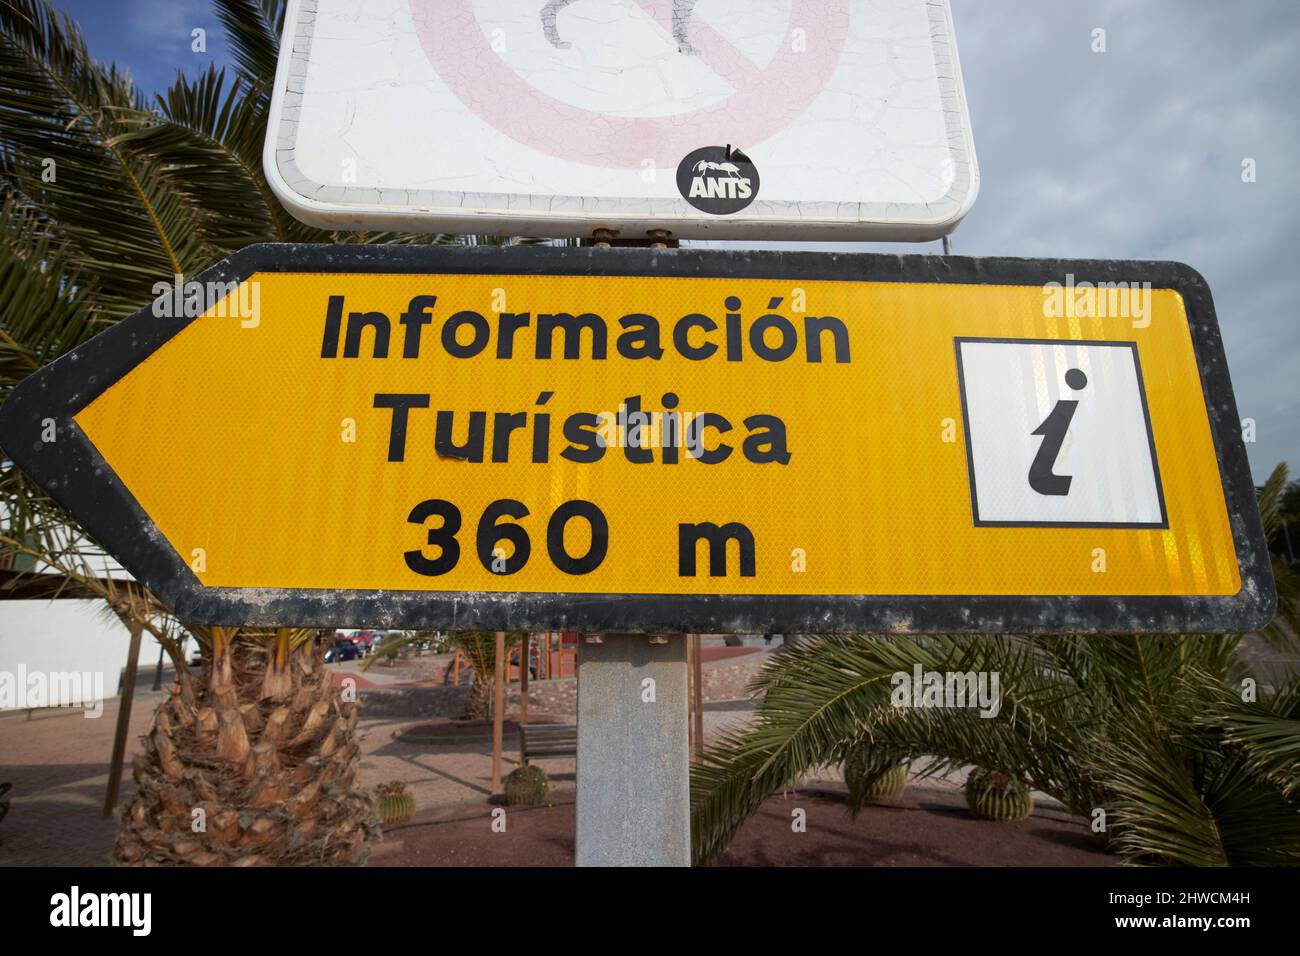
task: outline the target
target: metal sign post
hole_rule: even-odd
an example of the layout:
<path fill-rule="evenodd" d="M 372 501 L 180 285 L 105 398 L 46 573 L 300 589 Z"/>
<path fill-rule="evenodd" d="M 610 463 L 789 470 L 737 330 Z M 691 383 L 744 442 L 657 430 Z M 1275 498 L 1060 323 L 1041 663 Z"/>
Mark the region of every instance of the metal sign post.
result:
<path fill-rule="evenodd" d="M 690 864 L 689 775 L 690 756 L 687 738 L 687 636 L 649 637 L 642 635 L 586 635 L 579 649 L 576 838 L 576 863 L 580 866 L 686 866 Z"/>

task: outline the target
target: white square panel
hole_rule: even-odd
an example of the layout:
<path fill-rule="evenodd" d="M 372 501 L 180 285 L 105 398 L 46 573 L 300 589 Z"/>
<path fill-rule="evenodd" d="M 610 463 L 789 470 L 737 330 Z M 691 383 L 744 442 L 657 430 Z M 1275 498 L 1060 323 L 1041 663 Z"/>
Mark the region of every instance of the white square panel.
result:
<path fill-rule="evenodd" d="M 957 339 L 957 351 L 974 522 L 978 525 L 1050 525 L 1055 526 L 1166 527 L 1167 520 L 1136 344 L 1127 342 L 988 339 Z"/>

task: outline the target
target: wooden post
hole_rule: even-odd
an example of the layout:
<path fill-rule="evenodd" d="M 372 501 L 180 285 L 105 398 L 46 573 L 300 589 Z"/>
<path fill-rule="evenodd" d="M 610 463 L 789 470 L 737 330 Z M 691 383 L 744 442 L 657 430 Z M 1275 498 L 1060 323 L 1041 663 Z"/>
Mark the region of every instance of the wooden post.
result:
<path fill-rule="evenodd" d="M 491 793 L 497 795 L 503 793 L 502 778 L 502 762 L 505 683 L 505 632 L 497 631 L 495 637 L 495 667 L 493 721 L 493 743 Z"/>
<path fill-rule="evenodd" d="M 693 656 L 693 672 L 694 742 L 696 758 L 700 759 L 704 749 L 703 692 L 702 667 L 702 640 L 700 634 L 692 634 L 688 637 L 692 644 Z"/>
<path fill-rule="evenodd" d="M 119 703 L 119 710 L 114 739 L 109 777 L 103 813 L 104 817 L 111 817 L 117 800 L 120 778 L 123 766 L 137 672 L 143 625 L 138 619 L 133 619 L 130 626 L 130 638 L 128 656 Z"/>
<path fill-rule="evenodd" d="M 520 707 L 520 724 L 525 726 L 528 722 L 528 696 L 531 634 L 525 631 L 521 644 Z"/>
<path fill-rule="evenodd" d="M 695 648 L 692 635 L 685 635 L 686 647 L 686 664 L 687 716 L 688 728 L 687 737 L 688 749 L 693 754 L 695 753 L 694 736 L 694 725 L 693 714 L 695 705 L 694 688 L 694 676 L 693 657 Z"/>
<path fill-rule="evenodd" d="M 458 688 L 460 679 L 460 661 L 461 657 L 459 649 L 454 650 L 453 669 L 453 683 Z"/>

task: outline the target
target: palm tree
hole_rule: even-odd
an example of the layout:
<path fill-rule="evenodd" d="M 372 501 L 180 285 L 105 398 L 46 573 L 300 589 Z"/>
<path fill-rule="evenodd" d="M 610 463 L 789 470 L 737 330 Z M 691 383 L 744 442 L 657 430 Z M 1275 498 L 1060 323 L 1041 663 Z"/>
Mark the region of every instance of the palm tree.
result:
<path fill-rule="evenodd" d="M 449 644 L 465 657 L 475 674 L 461 717 L 466 720 L 484 720 L 490 715 L 493 691 L 495 687 L 496 641 L 494 632 L 458 632 L 450 635 Z M 380 658 L 393 656 L 404 646 L 424 643 L 426 637 L 418 632 L 394 635 L 386 638 L 366 664 L 366 670 Z M 505 635 L 506 660 L 509 661 L 511 653 L 522 642 L 521 634 L 512 632 Z"/>
<path fill-rule="evenodd" d="M 928 774 L 974 765 L 1007 774 L 1061 801 L 1074 815 L 1102 822 L 1111 847 L 1133 862 L 1190 865 L 1300 864 L 1300 675 L 1277 687 L 1255 686 L 1239 655 L 1240 636 L 1080 635 L 904 638 L 879 636 L 815 636 L 778 650 L 753 686 L 763 696 L 750 726 L 724 734 L 691 773 L 693 851 L 698 862 L 716 860 L 740 825 L 775 791 L 792 785 L 812 767 L 838 763 L 862 751 L 929 759 Z M 1002 710 L 996 719 L 983 719 L 972 709 L 895 707 L 890 699 L 895 673 L 912 674 L 918 664 L 923 671 L 999 674 Z M 1293 572 L 1278 563 L 1279 614 L 1265 634 L 1278 647 L 1294 650 L 1298 592 Z M 1260 498 L 1266 531 L 1273 535 L 1287 468 L 1278 466 Z"/>
<path fill-rule="evenodd" d="M 363 862 L 380 829 L 370 797 L 355 788 L 360 752 L 354 733 L 359 714 L 356 694 L 337 689 L 324 662 L 318 630 L 282 628 L 272 631 L 183 625 L 144 588 L 133 582 L 120 582 L 105 570 L 105 558 L 93 556 L 83 537 L 65 532 L 61 547 L 52 547 L 53 535 L 37 548 L 4 534 L 0 542 L 11 554 L 24 554 L 83 594 L 95 595 L 125 623 L 137 623 L 155 637 L 173 660 L 177 677 L 174 692 L 157 709 L 132 770 L 138 788 L 124 809 L 114 856 L 118 862 L 131 864 L 236 865 L 355 864 Z M 199 681 L 192 678 L 182 653 L 184 634 L 197 638 L 205 658 Z"/>
<path fill-rule="evenodd" d="M 126 863 L 217 865 L 357 864 L 363 862 L 379 829 L 371 798 L 354 787 L 359 769 L 359 747 L 354 735 L 359 712 L 354 695 L 341 695 L 320 661 L 316 631 L 286 628 L 267 633 L 235 629 L 197 629 L 208 650 L 204 679 L 160 706 L 144 739 L 145 752 L 133 765 L 138 789 L 125 810 L 116 846 L 116 859 Z"/>
<path fill-rule="evenodd" d="M 1279 555 L 1288 554 L 1285 538 L 1286 523 L 1294 519 L 1295 499 L 1300 482 L 1288 482 L 1288 465 L 1280 462 L 1258 492 L 1258 502 L 1266 539 L 1270 546 L 1271 563 L 1278 594 L 1278 612 L 1264 631 L 1266 638 L 1277 648 L 1300 648 L 1300 578 L 1293 564 Z"/>
<path fill-rule="evenodd" d="M 77 27 L 42 0 L 4 0 L 0 16 L 0 401 L 17 381 L 153 299 L 155 282 L 183 281 L 237 248 L 256 242 L 453 242 L 455 237 L 332 233 L 297 223 L 275 201 L 262 173 L 261 154 L 284 9 L 283 0 L 216 0 L 237 67 L 178 79 L 150 103 L 126 74 L 93 60 Z M 178 690 L 156 713 L 134 773 L 140 788 L 123 815 L 116 856 L 127 863 L 294 863 L 361 862 L 376 831 L 370 801 L 356 791 L 356 704 L 335 692 L 312 632 L 189 627 L 205 653 L 202 680 L 191 681 L 168 612 L 135 586 L 115 584 L 100 551 L 37 486 L 0 457 L 0 561 L 20 554 L 101 596 L 115 613 L 143 624 L 163 645 L 177 666 Z"/>
<path fill-rule="evenodd" d="M 474 672 L 474 679 L 465 703 L 464 720 L 485 720 L 491 712 L 492 696 L 495 686 L 496 650 L 495 632 L 466 632 L 453 636 L 453 642 L 470 664 Z M 512 650 L 520 643 L 520 634 L 507 633 L 505 647 L 505 662 L 509 661 Z"/>

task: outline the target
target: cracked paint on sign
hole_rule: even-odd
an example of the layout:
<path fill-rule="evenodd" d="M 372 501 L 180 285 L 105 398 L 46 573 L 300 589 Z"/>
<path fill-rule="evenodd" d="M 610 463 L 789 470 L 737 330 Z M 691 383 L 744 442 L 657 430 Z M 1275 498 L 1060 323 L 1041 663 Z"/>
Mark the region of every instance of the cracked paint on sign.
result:
<path fill-rule="evenodd" d="M 292 43 L 284 45 L 265 160 L 273 185 L 294 214 L 321 225 L 491 231 L 528 235 L 586 234 L 603 225 L 630 235 L 661 227 L 676 236 L 925 239 L 948 233 L 974 201 L 978 177 L 947 0 L 699 0 L 691 5 L 664 0 L 371 0 L 363 6 L 341 0 L 295 0 L 287 16 Z M 764 171 L 763 191 L 747 209 L 724 217 L 701 215 L 678 194 L 672 173 L 684 154 L 711 145 L 739 147 Z"/>

